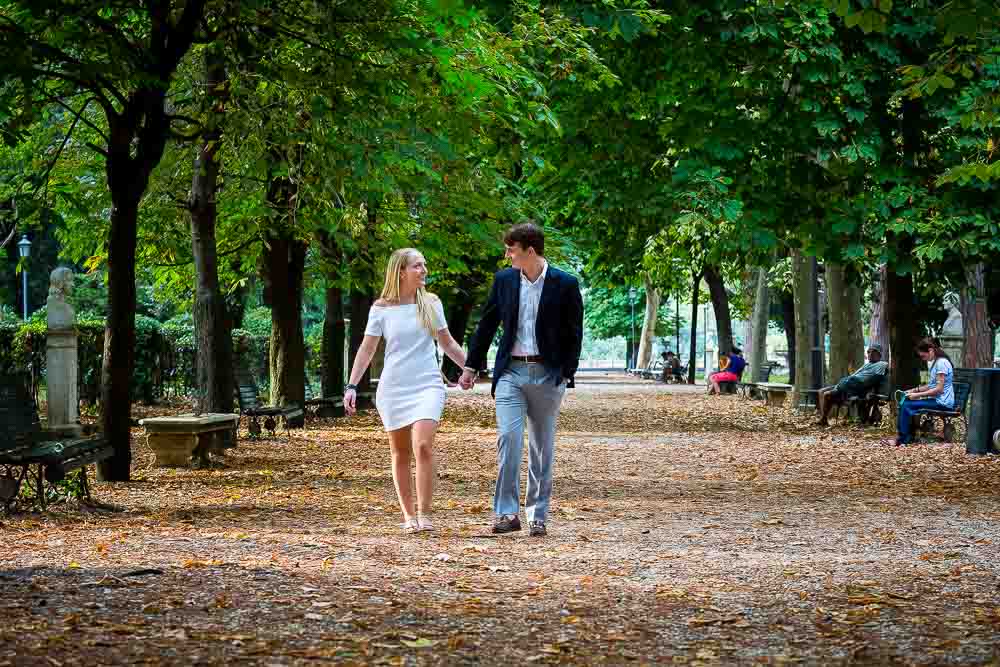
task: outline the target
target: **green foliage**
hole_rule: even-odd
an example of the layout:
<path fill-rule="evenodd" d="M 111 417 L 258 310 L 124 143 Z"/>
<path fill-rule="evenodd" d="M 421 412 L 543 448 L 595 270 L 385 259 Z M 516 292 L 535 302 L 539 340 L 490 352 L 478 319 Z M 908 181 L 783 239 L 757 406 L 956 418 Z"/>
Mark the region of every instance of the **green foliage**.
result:
<path fill-rule="evenodd" d="M 586 331 L 596 339 L 607 339 L 621 336 L 627 339 L 638 338 L 642 329 L 645 310 L 645 294 L 643 290 L 635 290 L 630 293 L 628 288 L 589 287 L 586 291 L 584 318 Z M 660 337 L 674 335 L 674 318 L 666 304 L 662 304 L 658 312 L 654 335 Z"/>

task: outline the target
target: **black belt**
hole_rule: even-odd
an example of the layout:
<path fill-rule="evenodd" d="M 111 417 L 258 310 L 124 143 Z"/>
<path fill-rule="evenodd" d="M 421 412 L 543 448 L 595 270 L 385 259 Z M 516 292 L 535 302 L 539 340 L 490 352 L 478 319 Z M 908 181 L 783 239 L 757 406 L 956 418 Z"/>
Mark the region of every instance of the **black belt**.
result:
<path fill-rule="evenodd" d="M 530 355 L 524 356 L 512 355 L 512 361 L 517 361 L 527 363 L 543 363 L 543 357 L 540 355 Z"/>

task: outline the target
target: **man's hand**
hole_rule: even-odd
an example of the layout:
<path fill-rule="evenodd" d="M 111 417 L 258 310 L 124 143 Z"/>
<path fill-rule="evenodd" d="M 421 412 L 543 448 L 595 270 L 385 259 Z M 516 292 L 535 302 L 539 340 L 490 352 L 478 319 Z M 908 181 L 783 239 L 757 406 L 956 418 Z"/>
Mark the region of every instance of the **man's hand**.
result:
<path fill-rule="evenodd" d="M 467 390 L 472 389 L 475 383 L 475 374 L 468 369 L 464 369 L 462 374 L 459 380 L 459 385 L 463 390 Z"/>
<path fill-rule="evenodd" d="M 346 414 L 352 417 L 356 412 L 356 402 L 357 394 L 355 389 L 347 389 L 344 394 L 343 404 Z"/>

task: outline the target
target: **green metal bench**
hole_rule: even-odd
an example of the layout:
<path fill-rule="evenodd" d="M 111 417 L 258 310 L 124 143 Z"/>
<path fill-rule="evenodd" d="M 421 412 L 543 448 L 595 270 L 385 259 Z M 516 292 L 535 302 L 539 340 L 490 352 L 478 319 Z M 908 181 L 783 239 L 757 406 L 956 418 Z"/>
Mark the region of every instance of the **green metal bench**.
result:
<path fill-rule="evenodd" d="M 248 374 L 243 374 L 238 380 L 238 390 L 237 395 L 240 413 L 240 420 L 247 416 L 247 426 L 249 437 L 256 439 L 260 437 L 263 429 L 269 431 L 271 437 L 275 437 L 276 428 L 280 419 L 286 433 L 292 428 L 302 428 L 304 424 L 305 413 L 303 407 L 298 405 L 284 406 L 264 406 L 259 399 L 259 393 L 255 380 Z M 263 417 L 263 424 L 258 420 Z"/>
<path fill-rule="evenodd" d="M 843 404 L 846 408 L 848 420 L 853 410 L 857 415 L 860 423 L 866 425 L 876 425 L 882 423 L 882 407 L 888 404 L 892 394 L 891 381 L 887 370 L 876 386 L 872 388 L 863 396 L 853 396 L 845 400 Z M 835 407 L 837 417 L 839 418 L 840 404 Z"/>
<path fill-rule="evenodd" d="M 942 410 L 934 409 L 921 411 L 916 414 L 921 418 L 920 432 L 928 433 L 932 430 L 935 419 L 940 419 L 942 423 L 942 434 L 944 441 L 951 442 L 955 436 L 953 420 L 959 418 L 967 428 L 966 408 L 971 391 L 971 384 L 963 381 L 953 381 L 953 389 L 955 397 L 955 407 L 951 410 Z"/>
<path fill-rule="evenodd" d="M 22 487 L 28 487 L 33 493 L 29 499 L 42 509 L 46 507 L 48 496 L 46 485 L 54 485 L 65 479 L 69 473 L 79 470 L 79 494 L 82 499 L 91 500 L 86 473 L 86 466 L 109 458 L 115 453 L 102 435 L 80 438 L 63 438 L 47 432 L 42 428 L 34 395 L 28 388 L 28 380 L 23 374 L 0 375 L 0 503 L 8 514 L 23 500 L 21 496 Z"/>

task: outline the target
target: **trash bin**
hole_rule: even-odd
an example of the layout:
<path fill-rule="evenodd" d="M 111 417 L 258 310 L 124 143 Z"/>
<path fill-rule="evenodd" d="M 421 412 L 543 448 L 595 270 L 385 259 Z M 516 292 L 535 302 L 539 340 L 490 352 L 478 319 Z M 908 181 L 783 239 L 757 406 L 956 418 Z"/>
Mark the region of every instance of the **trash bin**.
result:
<path fill-rule="evenodd" d="M 996 434 L 1000 429 L 1000 369 L 977 368 L 963 370 L 970 377 L 972 386 L 969 401 L 967 420 L 966 450 L 968 454 L 983 455 L 997 452 L 996 444 L 1000 439 Z"/>

